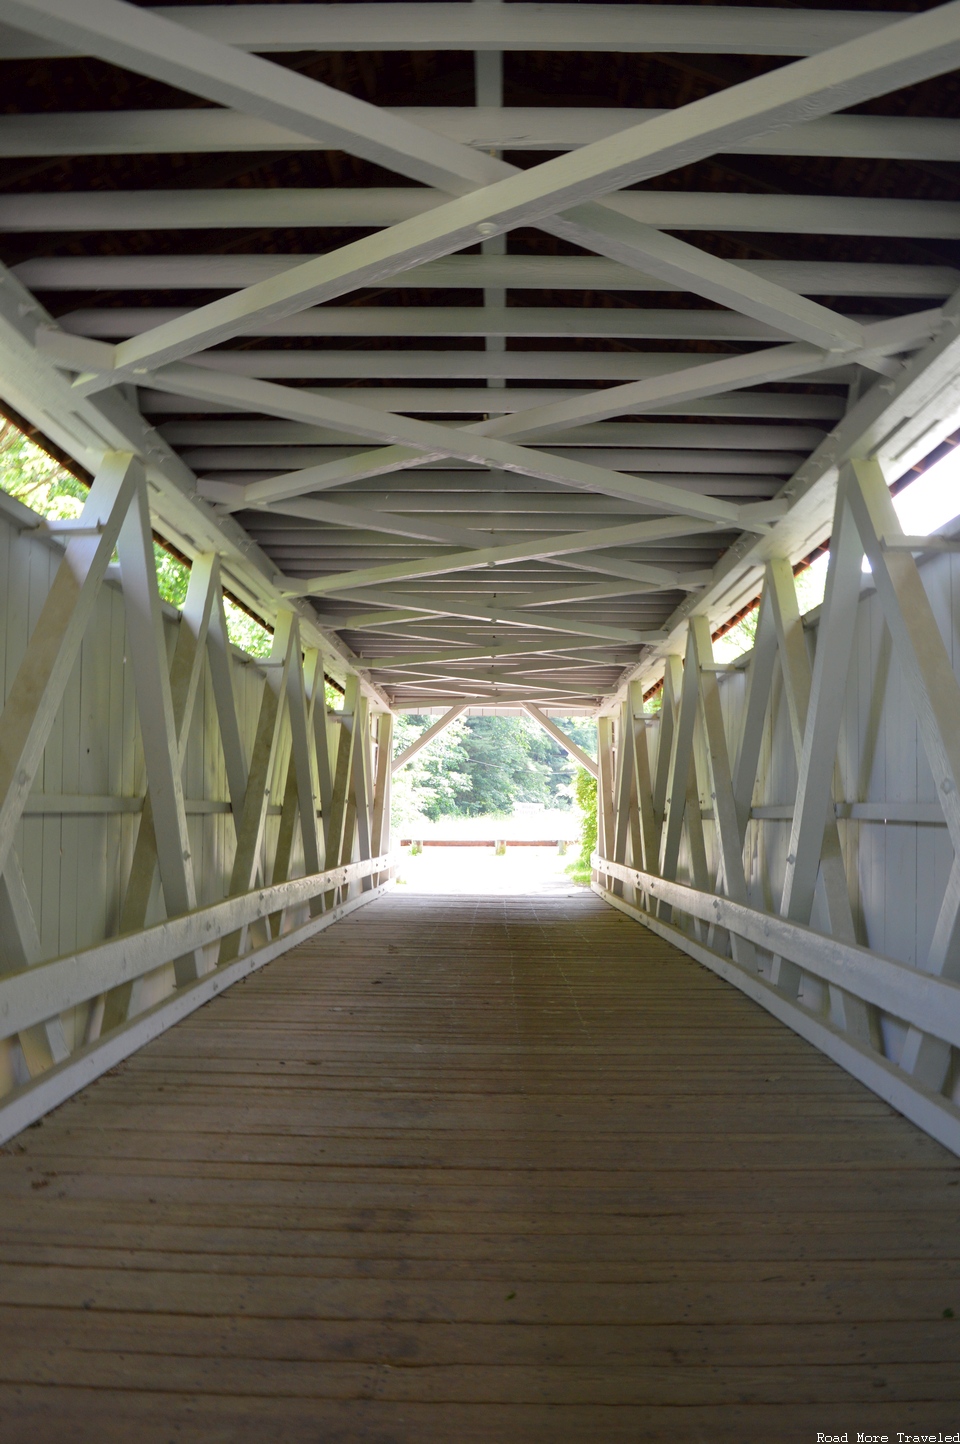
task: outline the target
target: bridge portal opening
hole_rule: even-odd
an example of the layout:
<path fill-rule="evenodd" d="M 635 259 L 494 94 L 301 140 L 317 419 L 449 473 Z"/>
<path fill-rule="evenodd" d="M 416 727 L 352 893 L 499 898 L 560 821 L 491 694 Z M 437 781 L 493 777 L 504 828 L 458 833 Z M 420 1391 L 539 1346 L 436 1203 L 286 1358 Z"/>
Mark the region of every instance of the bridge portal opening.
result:
<path fill-rule="evenodd" d="M 396 883 L 413 894 L 518 895 L 544 892 L 568 896 L 590 883 L 590 855 L 596 840 L 597 721 L 589 715 L 554 717 L 534 706 L 528 708 L 474 709 L 455 707 L 431 713 L 401 713 L 395 724 L 391 808 L 392 833 L 401 861 Z"/>

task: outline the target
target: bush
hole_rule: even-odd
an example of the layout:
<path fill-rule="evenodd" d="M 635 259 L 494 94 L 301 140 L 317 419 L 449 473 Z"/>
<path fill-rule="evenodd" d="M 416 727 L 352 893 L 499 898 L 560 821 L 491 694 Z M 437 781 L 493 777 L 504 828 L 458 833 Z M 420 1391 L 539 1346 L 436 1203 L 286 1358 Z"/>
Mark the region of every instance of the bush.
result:
<path fill-rule="evenodd" d="M 589 883 L 591 872 L 591 856 L 596 849 L 598 832 L 597 809 L 597 780 L 582 767 L 577 770 L 574 787 L 576 802 L 583 815 L 580 852 L 577 858 L 566 870 L 576 882 Z"/>

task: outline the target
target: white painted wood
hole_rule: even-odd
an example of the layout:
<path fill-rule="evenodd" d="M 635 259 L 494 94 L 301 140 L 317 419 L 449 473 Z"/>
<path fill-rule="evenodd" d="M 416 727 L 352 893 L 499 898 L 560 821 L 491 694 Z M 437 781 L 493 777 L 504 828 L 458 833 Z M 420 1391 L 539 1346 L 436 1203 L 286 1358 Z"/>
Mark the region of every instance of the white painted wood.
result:
<path fill-rule="evenodd" d="M 594 884 L 594 889 L 612 905 L 642 923 L 659 936 L 676 945 L 748 996 L 843 1067 L 919 1127 L 960 1156 L 960 1108 L 919 1088 L 882 1055 L 868 1052 L 826 1023 L 813 1017 L 759 977 L 745 973 L 739 966 L 675 928 L 646 913 L 634 908 Z"/>
<path fill-rule="evenodd" d="M 276 17 L 269 5 L 250 3 L 236 14 L 225 6 L 150 7 L 152 13 L 241 50 L 269 51 L 460 50 L 589 50 L 803 55 L 865 35 L 900 16 L 889 12 L 797 10 L 727 6 L 710 9 L 693 34 L 684 8 L 668 5 L 642 6 L 591 5 L 589 19 L 573 4 L 517 4 L 504 11 L 477 15 L 469 4 L 450 3 L 436 14 L 433 6 L 413 3 L 303 4 Z M 4 28 L 0 56 L 14 58 L 71 54 L 60 42 Z"/>
<path fill-rule="evenodd" d="M 82 514 L 85 524 L 101 526 L 99 535 L 71 540 L 31 637 L 25 659 L 8 693 L 0 721 L 0 871 L 12 845 L 14 829 L 38 768 L 105 571 L 135 490 L 137 469 L 129 453 L 112 455 L 92 487 Z"/>
<path fill-rule="evenodd" d="M 94 1042 L 13 1095 L 0 1106 L 0 1142 L 8 1140 L 148 1042 L 190 1014 L 226 988 L 348 915 L 356 908 L 379 897 L 392 884 L 388 881 L 304 924 L 300 928 L 179 989 L 169 1000 L 163 1001 L 99 1041 Z M 361 869 L 389 871 L 398 859 L 385 855 L 337 872 L 335 876 L 366 875 Z"/>
<path fill-rule="evenodd" d="M 950 4 L 844 45 L 750 81 L 520 174 L 508 175 L 427 214 L 342 249 L 332 258 L 309 262 L 245 292 L 245 301 L 213 302 L 181 322 L 120 345 L 115 356 L 113 380 L 126 379 L 139 368 L 175 359 L 236 334 L 245 317 L 277 315 L 325 300 L 396 270 L 450 253 L 484 236 L 550 217 L 550 229 L 605 255 L 611 251 L 592 227 L 598 219 L 624 243 L 625 225 L 609 226 L 606 210 L 554 220 L 557 212 L 716 152 L 724 146 L 802 118 L 811 119 L 951 68 L 960 49 L 960 20 Z M 188 56 L 177 29 L 139 11 L 134 22 L 111 0 L 98 0 L 78 18 L 64 0 L 4 0 L 0 15 L 76 47 L 92 36 L 97 54 L 226 103 L 286 123 L 291 110 L 318 114 L 321 87 L 291 85 L 287 71 L 281 91 L 271 65 L 206 41 Z M 410 127 L 385 147 L 384 125 L 367 114 L 374 109 L 335 92 L 323 95 L 323 126 L 342 112 L 353 129 L 347 148 L 384 163 L 426 179 L 422 159 L 438 154 L 439 139 Z M 742 299 L 746 306 L 775 305 L 817 340 L 838 323 L 823 307 L 767 292 Z M 630 243 L 636 255 L 646 246 L 658 268 L 683 264 L 680 245 L 670 246 L 657 236 L 634 235 Z M 468 148 L 452 147 L 451 171 L 441 182 L 447 189 L 460 190 L 464 168 L 473 181 L 479 156 Z M 719 285 L 734 286 L 734 278 L 718 265 L 711 269 Z M 488 157 L 484 175 L 503 174 L 504 163 Z M 685 262 L 711 267 L 694 253 Z M 304 116 L 294 116 L 295 129 L 304 130 Z"/>
<path fill-rule="evenodd" d="M 175 255 L 91 257 L 37 257 L 16 264 L 12 274 L 33 291 L 172 289 L 237 290 L 272 277 L 303 261 L 303 256 L 247 255 Z M 524 289 L 672 292 L 677 288 L 606 258 L 579 256 L 502 256 L 454 255 L 391 277 L 391 288 L 475 289 L 486 285 Z M 746 275 L 757 275 L 802 294 L 945 299 L 958 288 L 960 272 L 945 266 L 872 263 L 762 260 L 735 262 Z M 366 188 L 356 192 L 323 191 L 325 205 L 340 195 L 344 205 L 377 194 Z M 339 361 L 361 366 L 365 354 L 351 352 L 325 357 L 330 366 Z M 227 112 L 189 110 L 192 126 L 212 117 L 238 118 Z M 324 313 L 344 325 L 352 309 L 331 307 Z M 565 364 L 598 362 L 602 357 L 568 357 Z M 125 135 L 129 130 L 140 112 L 126 112 Z M 399 365 L 409 358 L 402 353 L 391 355 L 391 364 Z M 465 359 L 476 364 L 483 358 L 470 352 Z M 60 319 L 69 330 L 72 312 Z M 0 117 L 0 135 L 4 124 L 17 117 Z M 444 365 L 460 359 L 444 354 Z M 412 193 L 397 192 L 399 205 L 404 197 Z M 515 355 L 512 363 L 519 365 L 523 358 Z M 35 115 L 33 122 L 52 118 Z M 340 375 L 340 370 L 317 374 Z M 540 357 L 541 367 L 551 358 Z"/>
<path fill-rule="evenodd" d="M 309 188 L 220 190 L 190 190 L 110 192 L 30 192 L 0 200 L 0 230 L 9 234 L 99 230 L 140 230 L 253 229 L 270 225 L 315 230 L 319 221 L 328 228 L 409 226 L 439 213 L 446 198 L 442 191 L 418 189 L 313 190 Z M 623 219 L 622 240 L 627 245 L 628 226 L 716 231 L 891 237 L 904 235 L 917 239 L 957 239 L 960 208 L 954 201 L 675 191 L 624 191 L 604 202 L 602 211 Z M 650 246 L 649 264 L 639 260 L 632 268 L 654 278 L 654 289 L 707 291 L 671 275 L 648 234 L 643 243 Z M 730 282 L 749 273 L 779 288 L 772 263 L 767 270 L 741 265 L 718 269 Z M 449 264 L 438 243 L 426 265 Z M 609 263 L 631 265 L 623 256 L 603 248 Z M 274 276 L 291 275 L 291 265 L 270 268 Z M 559 222 L 540 220 L 543 229 L 559 228 Z M 333 290 L 335 296 L 354 288 L 357 282 Z M 590 226 L 597 220 L 593 205 L 588 207 Z M 405 283 L 391 275 L 390 285 Z M 216 110 L 198 114 L 216 116 Z"/>
<path fill-rule="evenodd" d="M 410 761 L 437 736 L 447 728 L 465 709 L 465 705 L 459 705 L 449 709 L 392 760 L 391 767 L 392 772 L 396 772 Z"/>
<path fill-rule="evenodd" d="M 523 710 L 547 732 L 549 736 L 561 746 L 575 761 L 595 778 L 599 775 L 598 764 L 563 732 L 561 728 L 539 708 L 532 703 L 523 703 Z M 556 664 L 550 662 L 551 668 Z"/>

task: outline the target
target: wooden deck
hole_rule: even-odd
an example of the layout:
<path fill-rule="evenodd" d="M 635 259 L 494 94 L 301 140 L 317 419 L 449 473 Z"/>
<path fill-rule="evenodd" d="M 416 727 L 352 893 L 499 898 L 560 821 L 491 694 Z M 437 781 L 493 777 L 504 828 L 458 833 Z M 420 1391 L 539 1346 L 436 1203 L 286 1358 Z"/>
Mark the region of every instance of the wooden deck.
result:
<path fill-rule="evenodd" d="M 228 992 L 6 1148 L 0 1161 L 0 1440 L 5 1444 L 355 1443 L 605 1444 L 609 1441 L 816 1441 L 816 1431 L 960 1430 L 960 1164 L 734 990 L 587 893 L 576 897 L 385 898 Z"/>

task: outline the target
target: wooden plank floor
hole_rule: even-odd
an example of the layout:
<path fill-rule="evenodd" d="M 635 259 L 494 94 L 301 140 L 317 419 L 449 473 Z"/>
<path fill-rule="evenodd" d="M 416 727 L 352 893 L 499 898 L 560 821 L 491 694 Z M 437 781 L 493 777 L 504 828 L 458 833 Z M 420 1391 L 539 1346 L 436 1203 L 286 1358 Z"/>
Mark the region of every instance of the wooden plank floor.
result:
<path fill-rule="evenodd" d="M 0 1439 L 4 1443 L 269 1444 L 374 1441 L 378 1444 L 590 1444 L 611 1441 L 811 1441 L 822 1431 L 960 1431 L 960 1168 L 957 1161 L 741 995 L 587 893 L 573 897 L 386 897 L 232 989 L 7 1147 L 0 1161 Z"/>

